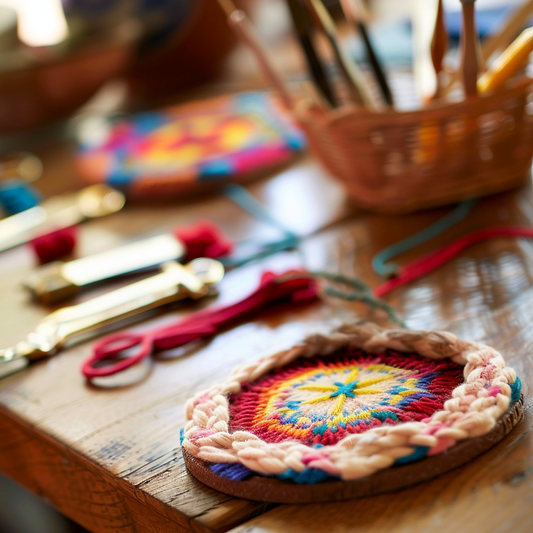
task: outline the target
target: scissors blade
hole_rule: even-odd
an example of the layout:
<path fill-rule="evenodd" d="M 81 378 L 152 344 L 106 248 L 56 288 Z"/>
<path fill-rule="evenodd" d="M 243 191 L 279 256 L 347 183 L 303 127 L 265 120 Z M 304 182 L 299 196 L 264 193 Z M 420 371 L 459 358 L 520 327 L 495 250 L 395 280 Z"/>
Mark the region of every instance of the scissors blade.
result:
<path fill-rule="evenodd" d="M 0 379 L 6 378 L 19 372 L 25 369 L 29 364 L 29 360 L 24 357 L 19 359 L 8 362 L 0 364 Z"/>
<path fill-rule="evenodd" d="M 24 369 L 28 366 L 29 362 L 28 358 L 23 355 L 16 347 L 6 349 L 0 350 L 0 379 L 10 376 Z"/>

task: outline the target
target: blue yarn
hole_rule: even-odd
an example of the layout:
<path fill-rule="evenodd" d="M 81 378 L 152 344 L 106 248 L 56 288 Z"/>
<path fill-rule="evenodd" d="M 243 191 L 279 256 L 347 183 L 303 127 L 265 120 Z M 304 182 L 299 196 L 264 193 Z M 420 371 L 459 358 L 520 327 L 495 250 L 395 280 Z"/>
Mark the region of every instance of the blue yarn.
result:
<path fill-rule="evenodd" d="M 396 459 L 395 464 L 398 465 L 407 464 L 424 458 L 427 454 L 429 447 L 425 446 L 415 446 L 414 452 L 407 456 Z"/>
<path fill-rule="evenodd" d="M 180 431 L 180 446 L 182 445 L 185 438 L 184 429 L 185 428 L 181 428 Z"/>
<path fill-rule="evenodd" d="M 292 481 L 298 484 L 313 484 L 322 482 L 331 479 L 337 479 L 337 476 L 333 476 L 323 471 L 318 469 L 308 468 L 301 472 L 298 472 L 292 469 L 290 469 L 281 474 L 276 477 L 282 480 Z"/>
<path fill-rule="evenodd" d="M 378 275 L 386 277 L 397 274 L 399 270 L 399 266 L 395 263 L 386 264 L 391 259 L 428 241 L 443 233 L 461 221 L 467 216 L 478 201 L 477 198 L 460 203 L 454 210 L 425 229 L 407 238 L 384 249 L 375 256 L 372 261 L 372 266 L 374 270 Z"/>
<path fill-rule="evenodd" d="M 11 179 L 0 184 L 0 206 L 7 216 L 11 216 L 34 207 L 38 205 L 42 199 L 40 193 L 25 181 L 20 179 Z"/>
<path fill-rule="evenodd" d="M 511 400 L 512 404 L 513 403 L 519 400 L 521 396 L 521 392 L 522 386 L 520 379 L 517 377 L 515 381 L 510 385 L 512 393 Z"/>
<path fill-rule="evenodd" d="M 211 471 L 216 474 L 227 479 L 234 481 L 241 481 L 258 474 L 245 466 L 239 463 L 218 463 L 210 466 Z"/>

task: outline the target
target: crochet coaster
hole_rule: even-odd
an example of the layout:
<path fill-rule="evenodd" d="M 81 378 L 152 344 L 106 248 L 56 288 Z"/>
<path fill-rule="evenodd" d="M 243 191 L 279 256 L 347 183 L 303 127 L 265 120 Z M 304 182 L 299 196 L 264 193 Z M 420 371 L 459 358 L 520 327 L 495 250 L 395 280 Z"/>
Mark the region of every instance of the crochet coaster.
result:
<path fill-rule="evenodd" d="M 346 499 L 394 490 L 430 479 L 467 462 L 496 444 L 511 431 L 523 414 L 520 381 L 498 352 L 488 346 L 459 340 L 452 333 L 384 330 L 373 324 L 344 325 L 329 335 L 313 335 L 296 347 L 235 369 L 226 382 L 197 395 L 187 403 L 186 412 L 188 423 L 183 434 L 184 457 L 190 473 L 212 488 L 241 498 L 282 503 L 300 503 Z"/>

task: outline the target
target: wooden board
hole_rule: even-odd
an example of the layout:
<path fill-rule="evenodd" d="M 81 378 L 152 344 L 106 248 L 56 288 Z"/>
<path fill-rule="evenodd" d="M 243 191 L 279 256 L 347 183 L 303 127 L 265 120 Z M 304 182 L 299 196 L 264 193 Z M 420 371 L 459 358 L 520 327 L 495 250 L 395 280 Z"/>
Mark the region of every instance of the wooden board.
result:
<path fill-rule="evenodd" d="M 294 504 L 340 501 L 391 492 L 435 478 L 472 460 L 492 447 L 509 434 L 522 418 L 524 410 L 524 401 L 521 399 L 514 403 L 492 431 L 483 436 L 462 441 L 444 453 L 409 464 L 382 470 L 369 477 L 350 481 L 334 480 L 313 484 L 297 484 L 263 476 L 255 476 L 242 481 L 234 481 L 220 476 L 211 471 L 209 464 L 194 457 L 185 450 L 183 452 L 185 463 L 190 473 L 210 488 L 235 497 L 264 502 Z"/>

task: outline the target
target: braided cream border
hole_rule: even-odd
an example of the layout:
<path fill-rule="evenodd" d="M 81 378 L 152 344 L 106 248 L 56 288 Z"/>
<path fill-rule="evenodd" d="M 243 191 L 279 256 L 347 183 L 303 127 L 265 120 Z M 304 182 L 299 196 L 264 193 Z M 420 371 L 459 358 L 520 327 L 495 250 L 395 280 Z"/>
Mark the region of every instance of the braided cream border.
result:
<path fill-rule="evenodd" d="M 296 347 L 235 368 L 226 382 L 196 395 L 187 402 L 184 448 L 195 457 L 214 463 L 240 463 L 261 474 L 278 475 L 290 469 L 300 473 L 308 468 L 318 469 L 345 479 L 360 478 L 391 466 L 399 459 L 411 455 L 417 446 L 428 447 L 427 455 L 436 455 L 463 439 L 480 436 L 489 432 L 509 407 L 512 392 L 510 385 L 517 379 L 514 370 L 506 366 L 504 359 L 496 350 L 485 345 L 458 340 L 452 333 L 431 331 L 385 330 L 372 323 L 361 323 L 354 325 L 344 325 L 328 335 L 317 334 L 309 337 Z M 449 359 L 464 366 L 464 383 L 456 388 L 442 410 L 433 414 L 427 422 L 411 422 L 394 426 L 382 426 L 363 433 L 350 435 L 333 445 L 316 448 L 297 442 L 267 443 L 248 431 L 228 432 L 229 412 L 227 396 L 240 392 L 242 382 L 252 382 L 274 369 L 282 367 L 299 357 L 327 356 L 345 346 L 358 348 L 370 353 L 377 353 L 387 349 L 420 354 L 431 359 Z"/>

